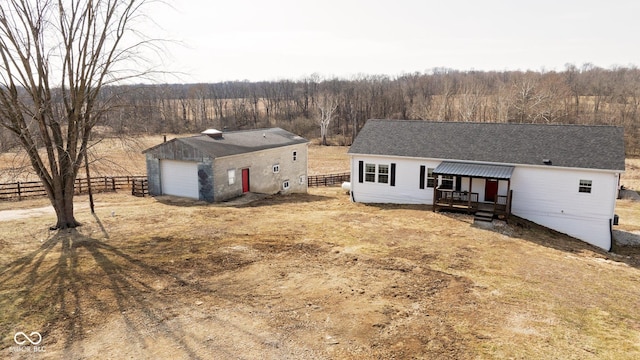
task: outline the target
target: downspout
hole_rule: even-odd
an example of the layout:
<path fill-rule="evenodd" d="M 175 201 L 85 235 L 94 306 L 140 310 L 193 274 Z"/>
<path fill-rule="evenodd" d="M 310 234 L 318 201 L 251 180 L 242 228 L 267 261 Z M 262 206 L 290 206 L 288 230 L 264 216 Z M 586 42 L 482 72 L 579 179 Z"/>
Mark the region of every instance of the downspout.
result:
<path fill-rule="evenodd" d="M 612 251 L 614 239 L 613 232 L 613 219 L 609 219 L 610 237 L 610 245 L 608 250 L 606 251 L 610 252 Z"/>

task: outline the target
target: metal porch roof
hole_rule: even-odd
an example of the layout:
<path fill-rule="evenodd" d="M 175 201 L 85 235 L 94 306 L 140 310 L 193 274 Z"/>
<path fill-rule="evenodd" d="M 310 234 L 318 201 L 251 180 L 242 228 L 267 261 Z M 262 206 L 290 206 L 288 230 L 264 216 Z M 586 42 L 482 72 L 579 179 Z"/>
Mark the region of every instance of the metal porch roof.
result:
<path fill-rule="evenodd" d="M 444 161 L 435 168 L 433 172 L 434 174 L 463 176 L 483 178 L 510 179 L 515 166 L 510 166 L 486 164 Z"/>

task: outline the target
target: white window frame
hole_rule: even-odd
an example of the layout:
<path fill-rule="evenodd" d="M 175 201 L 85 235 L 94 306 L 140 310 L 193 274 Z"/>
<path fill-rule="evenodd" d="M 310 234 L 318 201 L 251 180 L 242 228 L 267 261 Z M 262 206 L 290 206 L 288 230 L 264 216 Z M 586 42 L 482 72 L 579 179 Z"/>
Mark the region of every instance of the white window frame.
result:
<path fill-rule="evenodd" d="M 390 166 L 387 164 L 380 164 L 376 167 L 378 168 L 377 175 L 378 183 L 389 184 Z"/>
<path fill-rule="evenodd" d="M 365 182 L 371 182 L 375 183 L 376 181 L 376 168 L 377 168 L 376 164 L 365 163 Z"/>
<path fill-rule="evenodd" d="M 592 193 L 593 184 L 593 180 L 584 179 L 580 179 L 579 182 L 579 187 L 578 192 L 581 193 L 588 194 Z"/>
<path fill-rule="evenodd" d="M 236 171 L 235 169 L 232 169 L 228 170 L 228 184 L 231 185 L 235 184 L 235 179 Z"/>
<path fill-rule="evenodd" d="M 427 168 L 426 181 L 425 187 L 428 188 L 433 188 L 436 186 L 437 182 L 437 180 L 435 176 L 434 178 L 433 171 L 436 169 L 434 168 Z M 431 183 L 431 187 L 430 185 Z"/>
<path fill-rule="evenodd" d="M 290 184 L 289 180 L 285 180 L 284 182 L 283 180 L 283 190 L 288 190 L 290 188 Z"/>
<path fill-rule="evenodd" d="M 279 173 L 280 169 L 280 168 L 279 164 L 275 164 L 275 166 L 274 164 L 272 168 L 273 172 L 274 173 Z"/>
<path fill-rule="evenodd" d="M 451 190 L 455 189 L 455 176 L 451 175 L 441 175 L 439 188 L 444 189 Z M 452 187 L 444 187 L 445 181 L 449 182 L 450 180 L 451 186 Z"/>
<path fill-rule="evenodd" d="M 299 183 L 300 185 L 304 185 L 305 183 L 305 175 L 300 175 L 299 178 Z"/>
<path fill-rule="evenodd" d="M 294 150 L 292 153 L 292 159 L 294 162 L 297 161 L 297 151 Z"/>

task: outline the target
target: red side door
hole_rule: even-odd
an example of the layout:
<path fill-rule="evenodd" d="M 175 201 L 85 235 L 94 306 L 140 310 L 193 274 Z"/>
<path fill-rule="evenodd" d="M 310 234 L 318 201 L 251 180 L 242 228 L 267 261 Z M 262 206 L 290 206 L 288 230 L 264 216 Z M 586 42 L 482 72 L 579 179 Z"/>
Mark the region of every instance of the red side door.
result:
<path fill-rule="evenodd" d="M 485 183 L 485 196 L 484 200 L 487 202 L 495 202 L 496 197 L 498 189 L 498 182 L 497 180 L 493 180 L 487 179 Z"/>
<path fill-rule="evenodd" d="M 242 189 L 243 193 L 249 192 L 250 191 L 249 174 L 249 170 L 248 168 L 246 169 L 242 169 Z"/>

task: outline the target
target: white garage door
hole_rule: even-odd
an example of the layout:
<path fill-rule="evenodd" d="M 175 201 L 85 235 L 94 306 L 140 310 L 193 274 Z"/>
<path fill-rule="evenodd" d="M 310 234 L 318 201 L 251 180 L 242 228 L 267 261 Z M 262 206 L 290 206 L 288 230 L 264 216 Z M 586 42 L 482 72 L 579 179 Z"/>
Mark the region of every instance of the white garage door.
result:
<path fill-rule="evenodd" d="M 197 166 L 197 162 L 193 162 L 170 160 L 160 160 L 161 182 L 163 194 L 197 199 L 199 198 Z"/>

